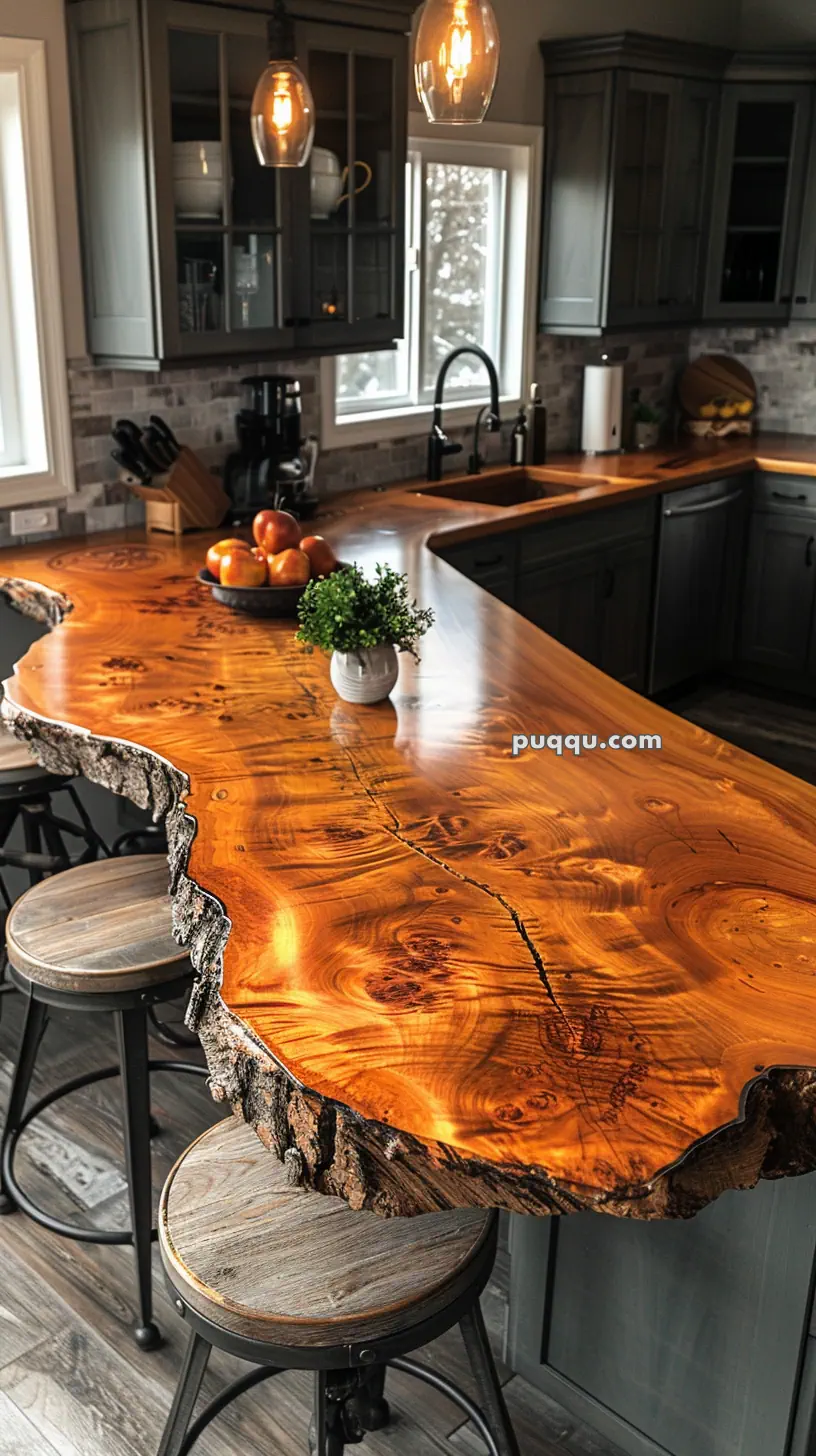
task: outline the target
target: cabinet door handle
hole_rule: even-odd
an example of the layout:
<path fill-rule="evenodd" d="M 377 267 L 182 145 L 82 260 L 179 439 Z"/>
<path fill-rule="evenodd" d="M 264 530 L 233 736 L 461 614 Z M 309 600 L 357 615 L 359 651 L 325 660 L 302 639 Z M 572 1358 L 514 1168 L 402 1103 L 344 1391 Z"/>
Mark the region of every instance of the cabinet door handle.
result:
<path fill-rule="evenodd" d="M 485 569 L 494 567 L 502 564 L 504 558 L 501 553 L 491 558 L 480 560 L 475 560 L 473 564 L 473 569 Z"/>
<path fill-rule="evenodd" d="M 809 299 L 807 295 L 797 295 L 795 299 L 796 304 L 800 305 L 808 303 Z"/>
<path fill-rule="evenodd" d="M 816 537 L 812 536 L 808 539 L 806 547 L 805 558 L 805 564 L 809 569 L 813 564 L 813 548 Z"/>
<path fill-rule="evenodd" d="M 802 493 L 795 495 L 790 495 L 776 491 L 771 492 L 773 499 L 783 502 L 792 503 L 805 502 L 809 499 L 806 493 Z"/>
<path fill-rule="evenodd" d="M 684 507 L 664 509 L 663 516 L 667 518 L 692 515 L 721 507 L 741 497 L 742 492 L 739 490 L 722 497 L 692 505 Z"/>

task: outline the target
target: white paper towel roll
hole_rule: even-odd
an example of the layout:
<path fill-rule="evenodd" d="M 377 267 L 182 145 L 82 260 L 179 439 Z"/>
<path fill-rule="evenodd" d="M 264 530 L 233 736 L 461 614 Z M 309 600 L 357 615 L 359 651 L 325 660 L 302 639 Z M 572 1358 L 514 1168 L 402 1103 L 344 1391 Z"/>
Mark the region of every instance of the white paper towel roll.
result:
<path fill-rule="evenodd" d="M 584 384 L 582 430 L 582 450 L 589 454 L 613 453 L 621 449 L 623 389 L 624 368 L 622 364 L 586 365 L 584 372 Z"/>

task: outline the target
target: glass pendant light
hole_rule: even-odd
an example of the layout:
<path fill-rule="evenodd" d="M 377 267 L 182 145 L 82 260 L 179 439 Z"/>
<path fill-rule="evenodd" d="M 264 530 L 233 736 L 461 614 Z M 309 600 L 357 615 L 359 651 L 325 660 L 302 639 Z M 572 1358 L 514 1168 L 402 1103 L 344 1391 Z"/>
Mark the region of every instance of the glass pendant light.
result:
<path fill-rule="evenodd" d="M 251 107 L 251 133 L 258 158 L 262 166 L 282 168 L 302 167 L 308 162 L 313 145 L 315 126 L 315 111 L 313 98 L 307 79 L 295 62 L 294 27 L 283 0 L 277 0 L 268 27 L 270 60 L 256 86 Z"/>
<path fill-rule="evenodd" d="M 499 31 L 495 15 L 489 0 L 425 0 L 418 26 L 415 48 L 415 76 L 417 91 L 431 123 L 462 124 L 483 122 L 492 98 L 498 73 L 500 49 Z"/>

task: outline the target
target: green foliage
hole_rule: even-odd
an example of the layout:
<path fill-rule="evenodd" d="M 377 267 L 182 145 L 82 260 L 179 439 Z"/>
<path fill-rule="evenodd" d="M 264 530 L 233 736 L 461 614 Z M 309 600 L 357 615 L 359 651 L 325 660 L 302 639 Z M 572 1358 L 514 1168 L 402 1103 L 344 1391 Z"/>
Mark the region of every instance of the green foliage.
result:
<path fill-rule="evenodd" d="M 335 650 L 344 652 L 390 644 L 417 657 L 416 642 L 432 625 L 433 613 L 409 601 L 406 577 L 390 567 L 378 564 L 375 569 L 376 581 L 370 582 L 356 565 L 340 569 L 327 577 L 311 581 L 307 586 L 298 605 L 299 629 L 295 638 L 310 652 L 316 647 L 328 652 Z"/>

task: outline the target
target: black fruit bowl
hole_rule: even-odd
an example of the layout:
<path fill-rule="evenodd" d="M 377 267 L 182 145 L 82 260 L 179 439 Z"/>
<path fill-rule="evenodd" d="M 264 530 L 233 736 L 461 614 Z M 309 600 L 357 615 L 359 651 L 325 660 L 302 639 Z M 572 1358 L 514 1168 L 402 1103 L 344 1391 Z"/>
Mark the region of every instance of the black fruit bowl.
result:
<path fill-rule="evenodd" d="M 210 588 L 215 601 L 232 609 L 257 617 L 296 617 L 298 604 L 306 585 L 248 587 L 222 586 L 205 567 L 198 572 L 198 580 Z"/>

